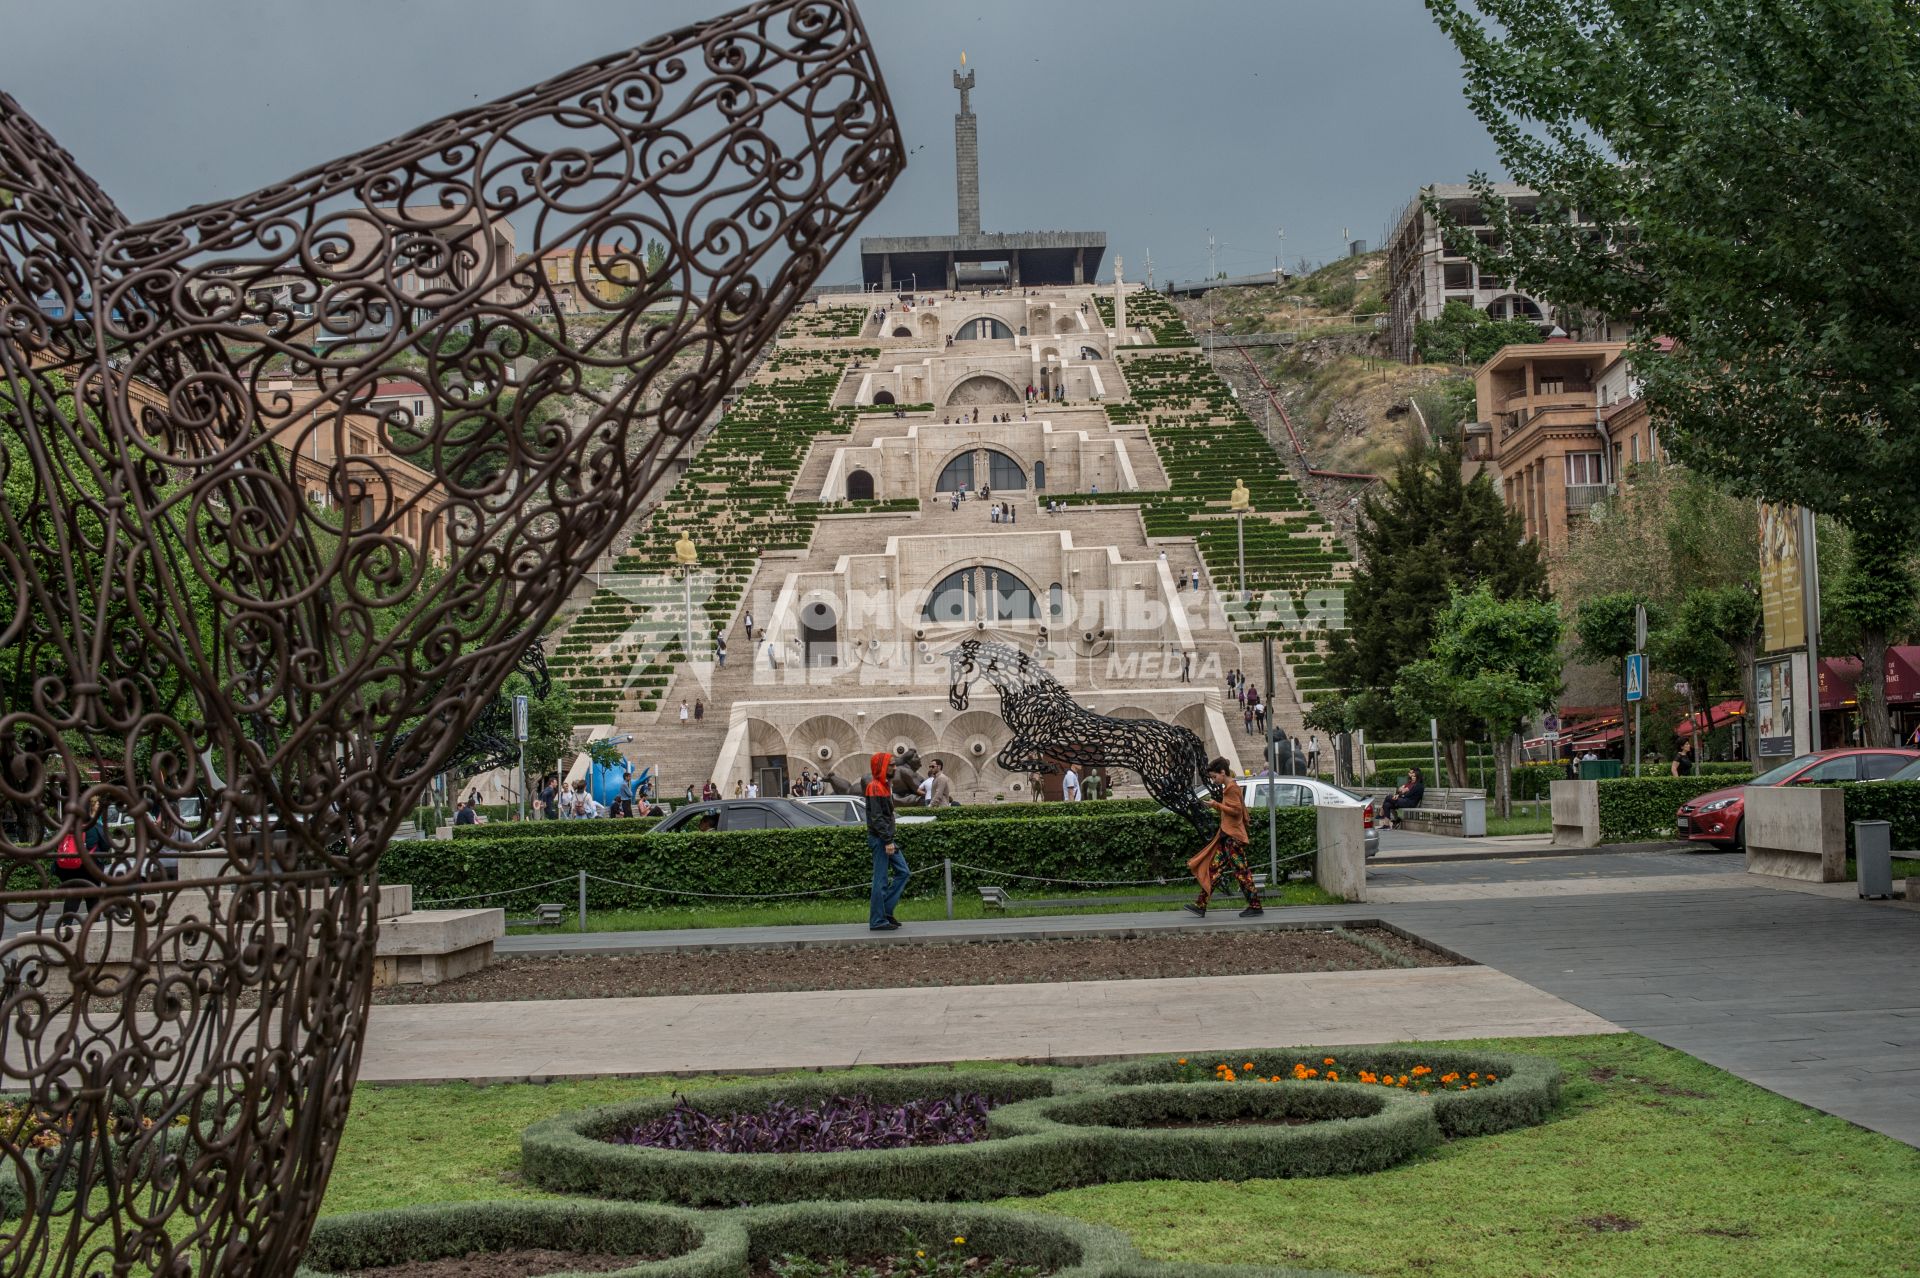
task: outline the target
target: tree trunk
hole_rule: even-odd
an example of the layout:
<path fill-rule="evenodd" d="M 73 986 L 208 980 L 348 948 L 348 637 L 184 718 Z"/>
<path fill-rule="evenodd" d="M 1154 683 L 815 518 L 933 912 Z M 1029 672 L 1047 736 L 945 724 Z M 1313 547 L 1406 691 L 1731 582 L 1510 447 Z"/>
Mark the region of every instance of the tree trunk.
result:
<path fill-rule="evenodd" d="M 1757 646 L 1750 640 L 1743 643 L 1736 643 L 1734 647 L 1740 670 L 1743 710 L 1741 735 L 1742 743 L 1742 753 L 1746 762 L 1757 765 L 1757 734 L 1754 729 L 1755 662 Z"/>
<path fill-rule="evenodd" d="M 1464 738 L 1456 736 L 1448 739 L 1443 745 L 1443 756 L 1449 779 L 1447 784 L 1452 788 L 1473 788 L 1467 762 L 1467 743 Z"/>
<path fill-rule="evenodd" d="M 1498 815 L 1504 818 L 1512 815 L 1511 795 L 1512 751 L 1513 733 L 1505 733 L 1497 737 L 1494 743 L 1496 767 L 1496 808 Z"/>
<path fill-rule="evenodd" d="M 1888 636 L 1884 630 L 1863 628 L 1859 645 L 1862 667 L 1856 684 L 1857 702 L 1862 728 L 1861 744 L 1868 747 L 1888 748 L 1897 745 L 1890 712 L 1885 695 L 1885 673 Z M 1816 698 L 1812 710 L 1816 717 L 1819 712 Z"/>

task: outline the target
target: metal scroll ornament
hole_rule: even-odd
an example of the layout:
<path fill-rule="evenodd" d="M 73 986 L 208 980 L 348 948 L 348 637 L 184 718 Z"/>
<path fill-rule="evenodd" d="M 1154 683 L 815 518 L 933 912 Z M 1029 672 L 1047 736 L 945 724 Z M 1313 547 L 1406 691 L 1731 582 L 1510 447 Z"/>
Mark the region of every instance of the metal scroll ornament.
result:
<path fill-rule="evenodd" d="M 1182 815 L 1200 831 L 1209 833 L 1215 826 L 1202 795 L 1208 758 L 1199 736 L 1183 726 L 1156 720 L 1110 717 L 1086 709 L 1032 656 L 1002 643 L 968 638 L 947 653 L 950 673 L 949 704 L 958 712 L 969 708 L 972 684 L 984 676 L 999 693 L 1002 718 L 1012 735 L 995 760 L 1002 769 L 1019 774 L 1051 773 L 1061 764 L 1136 771 L 1149 793 L 1162 807 Z"/>
<path fill-rule="evenodd" d="M 774 0 L 680 31 L 240 198 L 135 225 L 11 99 L 0 95 L 0 845 L 5 861 L 0 1027 L 0 1274 L 279 1274 L 295 1267 L 325 1187 L 360 1058 L 373 976 L 380 852 L 537 635 L 902 168 L 902 151 L 868 38 L 847 0 Z"/>

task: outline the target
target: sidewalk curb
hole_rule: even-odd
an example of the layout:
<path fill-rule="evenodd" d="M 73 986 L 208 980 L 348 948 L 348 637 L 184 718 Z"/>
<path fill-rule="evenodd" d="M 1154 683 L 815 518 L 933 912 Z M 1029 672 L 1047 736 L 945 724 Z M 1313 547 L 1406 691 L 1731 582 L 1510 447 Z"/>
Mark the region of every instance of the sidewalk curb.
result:
<path fill-rule="evenodd" d="M 1636 843 L 1603 844 L 1592 847 L 1544 847 L 1539 849 L 1487 848 L 1415 856 L 1411 855 L 1391 856 L 1382 854 L 1368 860 L 1368 866 L 1400 866 L 1477 861 L 1510 860 L 1679 851 L 1689 849 L 1692 845 L 1675 841 L 1657 841 Z"/>

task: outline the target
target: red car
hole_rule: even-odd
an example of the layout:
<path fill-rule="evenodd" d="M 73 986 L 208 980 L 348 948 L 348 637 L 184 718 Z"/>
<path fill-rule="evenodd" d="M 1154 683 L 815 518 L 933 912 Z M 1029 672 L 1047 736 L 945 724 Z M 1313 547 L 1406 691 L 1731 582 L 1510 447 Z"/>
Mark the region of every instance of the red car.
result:
<path fill-rule="evenodd" d="M 1711 843 L 1728 850 L 1744 848 L 1744 787 L 1822 784 L 1884 779 L 1920 759 L 1920 751 L 1852 748 L 1808 753 L 1777 766 L 1747 781 L 1697 796 L 1677 809 L 1676 827 L 1679 837 L 1687 840 Z"/>

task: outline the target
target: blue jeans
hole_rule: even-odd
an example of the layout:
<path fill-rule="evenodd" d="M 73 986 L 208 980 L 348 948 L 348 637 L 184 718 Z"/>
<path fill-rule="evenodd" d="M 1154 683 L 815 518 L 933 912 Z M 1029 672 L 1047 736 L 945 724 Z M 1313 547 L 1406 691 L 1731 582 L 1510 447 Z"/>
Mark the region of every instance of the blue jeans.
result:
<path fill-rule="evenodd" d="M 896 840 L 894 853 L 887 852 L 885 840 L 869 834 L 868 841 L 873 859 L 873 870 L 870 897 L 870 927 L 878 927 L 892 915 L 912 874 Z"/>

